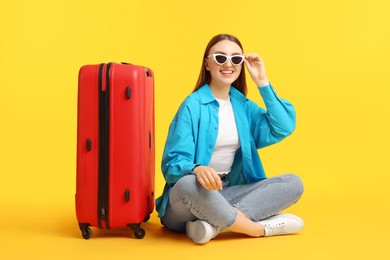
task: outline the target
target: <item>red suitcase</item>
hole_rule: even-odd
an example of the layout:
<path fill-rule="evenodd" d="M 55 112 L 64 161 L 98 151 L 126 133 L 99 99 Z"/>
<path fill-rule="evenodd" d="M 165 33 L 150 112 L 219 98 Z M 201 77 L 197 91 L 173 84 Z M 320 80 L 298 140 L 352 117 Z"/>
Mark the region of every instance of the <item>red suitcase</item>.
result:
<path fill-rule="evenodd" d="M 89 239 L 92 233 L 90 227 L 105 228 L 131 227 L 136 238 L 144 238 L 145 230 L 141 227 L 141 223 L 147 221 L 154 208 L 155 148 L 154 143 L 154 81 L 153 72 L 149 68 L 123 63 L 109 63 L 105 64 L 82 66 L 79 72 L 78 100 L 77 153 L 77 170 L 75 204 L 77 218 L 82 235 L 85 239 Z"/>

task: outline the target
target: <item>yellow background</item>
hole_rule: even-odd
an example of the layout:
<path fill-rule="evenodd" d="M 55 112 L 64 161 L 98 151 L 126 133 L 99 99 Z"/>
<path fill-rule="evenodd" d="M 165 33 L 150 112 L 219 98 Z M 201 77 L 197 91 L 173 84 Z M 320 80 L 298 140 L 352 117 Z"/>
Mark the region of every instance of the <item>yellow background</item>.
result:
<path fill-rule="evenodd" d="M 389 259 L 389 234 L 390 113 L 390 62 L 390 3 L 385 0 L 358 1 L 346 0 L 315 1 L 311 0 L 279 1 L 252 0 L 142 1 L 120 0 L 102 1 L 61 0 L 55 1 L 21 1 L 1 0 L 0 5 L 0 219 L 0 259 L 86 259 L 120 259 L 148 256 L 158 259 L 208 259 L 212 257 L 231 259 L 241 258 L 254 259 Z M 143 240 L 131 239 L 128 230 L 93 230 L 93 236 L 88 242 L 82 239 L 78 228 L 74 210 L 76 154 L 77 77 L 79 68 L 85 64 L 113 61 L 125 61 L 150 67 L 155 73 L 156 113 L 156 194 L 161 194 L 163 182 L 159 164 L 169 124 L 180 103 L 191 91 L 199 73 L 203 51 L 210 38 L 219 33 L 232 33 L 241 40 L 246 52 L 257 52 L 263 57 L 269 77 L 279 95 L 295 104 L 297 115 L 297 128 L 293 135 L 278 144 L 260 151 L 268 176 L 289 172 L 300 174 L 306 189 L 300 202 L 287 210 L 305 219 L 305 229 L 299 235 L 261 239 L 252 239 L 224 232 L 216 239 L 204 246 L 195 246 L 185 235 L 175 234 L 162 228 L 155 213 L 145 227 L 147 234 Z M 248 82 L 250 98 L 263 104 L 252 82 Z"/>

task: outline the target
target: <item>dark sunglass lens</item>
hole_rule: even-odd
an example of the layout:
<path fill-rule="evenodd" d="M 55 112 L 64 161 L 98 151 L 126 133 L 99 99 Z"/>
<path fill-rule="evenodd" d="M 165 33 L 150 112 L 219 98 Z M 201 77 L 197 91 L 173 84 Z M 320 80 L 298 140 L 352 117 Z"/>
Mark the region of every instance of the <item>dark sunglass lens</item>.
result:
<path fill-rule="evenodd" d="M 243 59 L 241 56 L 233 56 L 232 59 L 231 58 L 233 64 L 237 65 L 241 63 Z"/>
<path fill-rule="evenodd" d="M 215 58 L 218 63 L 222 64 L 226 62 L 227 59 L 228 58 L 222 55 L 215 55 Z"/>

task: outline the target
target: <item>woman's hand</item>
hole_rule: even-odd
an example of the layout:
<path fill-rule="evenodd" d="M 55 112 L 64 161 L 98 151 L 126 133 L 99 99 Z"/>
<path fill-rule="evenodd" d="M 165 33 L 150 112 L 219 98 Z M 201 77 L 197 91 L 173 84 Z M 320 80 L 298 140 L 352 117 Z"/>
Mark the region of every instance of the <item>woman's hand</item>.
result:
<path fill-rule="evenodd" d="M 222 190 L 222 183 L 221 179 L 215 171 L 214 169 L 206 166 L 196 166 L 193 170 L 196 176 L 198 181 L 202 186 L 208 190 Z"/>
<path fill-rule="evenodd" d="M 269 82 L 266 75 L 265 66 L 263 61 L 258 54 L 253 53 L 251 54 L 247 54 L 245 55 L 245 59 L 244 61 L 247 69 L 252 79 L 256 84 L 258 87 L 265 86 L 269 84 Z"/>

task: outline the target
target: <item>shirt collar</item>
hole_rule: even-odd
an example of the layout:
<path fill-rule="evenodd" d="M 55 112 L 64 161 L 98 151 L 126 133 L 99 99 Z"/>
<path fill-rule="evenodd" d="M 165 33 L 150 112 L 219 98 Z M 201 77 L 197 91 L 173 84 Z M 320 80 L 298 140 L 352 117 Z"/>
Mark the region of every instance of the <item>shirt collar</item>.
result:
<path fill-rule="evenodd" d="M 204 104 L 210 103 L 217 100 L 214 97 L 208 84 L 206 84 L 202 86 L 197 90 L 201 103 Z M 247 100 L 247 98 L 239 91 L 234 87 L 232 86 L 231 85 L 229 94 L 231 99 L 236 99 L 243 102 Z"/>

